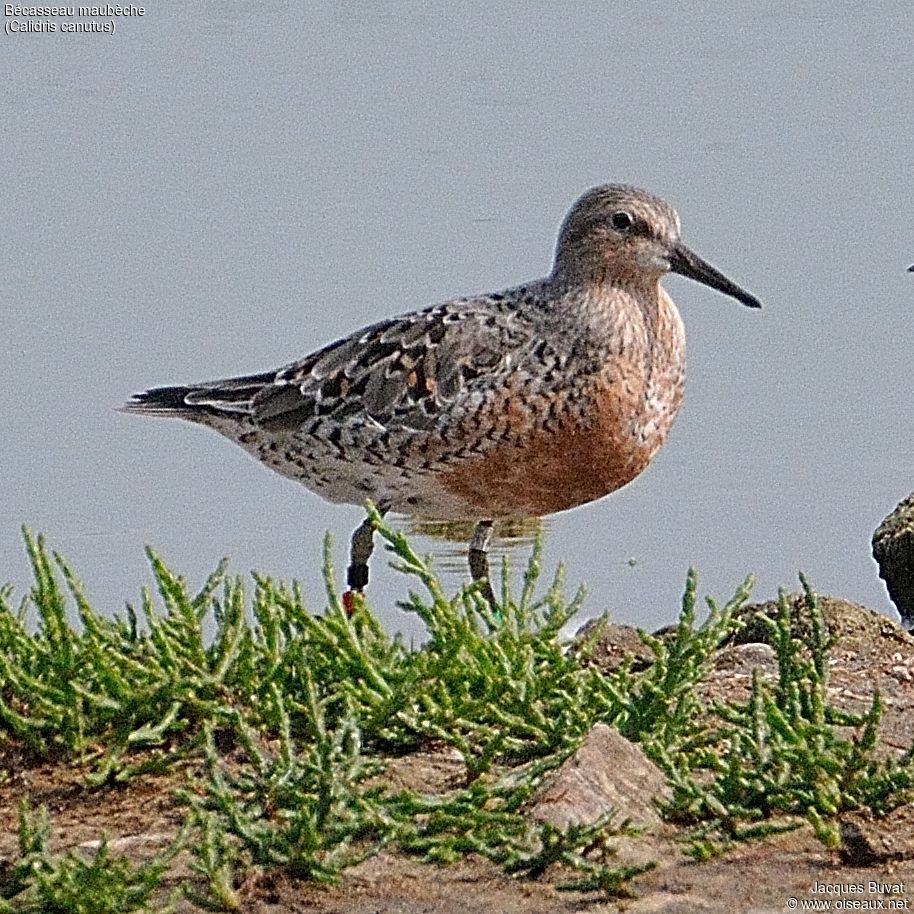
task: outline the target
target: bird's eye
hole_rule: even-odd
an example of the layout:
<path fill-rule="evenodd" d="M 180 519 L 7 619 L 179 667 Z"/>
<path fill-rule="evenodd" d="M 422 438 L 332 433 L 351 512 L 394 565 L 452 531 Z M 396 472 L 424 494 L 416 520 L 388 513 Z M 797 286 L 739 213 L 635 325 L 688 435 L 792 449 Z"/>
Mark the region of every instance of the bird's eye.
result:
<path fill-rule="evenodd" d="M 614 229 L 621 232 L 629 231 L 634 226 L 634 220 L 631 214 L 625 211 L 619 211 L 612 214 L 610 221 Z"/>

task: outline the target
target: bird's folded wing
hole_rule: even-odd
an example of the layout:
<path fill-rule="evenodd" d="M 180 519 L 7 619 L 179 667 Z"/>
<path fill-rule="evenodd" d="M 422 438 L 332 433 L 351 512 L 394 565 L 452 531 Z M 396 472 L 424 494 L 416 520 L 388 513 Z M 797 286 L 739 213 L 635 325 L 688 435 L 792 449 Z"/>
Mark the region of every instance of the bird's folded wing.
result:
<path fill-rule="evenodd" d="M 480 379 L 489 382 L 510 371 L 513 359 L 530 343 L 530 334 L 510 311 L 496 310 L 488 299 L 468 299 L 451 303 L 376 324 L 280 370 L 272 384 L 264 385 L 251 402 L 254 420 L 267 427 L 295 427 L 314 419 L 326 417 L 338 422 L 369 419 L 385 428 L 430 428 L 436 424 L 443 409 L 447 410 Z"/>

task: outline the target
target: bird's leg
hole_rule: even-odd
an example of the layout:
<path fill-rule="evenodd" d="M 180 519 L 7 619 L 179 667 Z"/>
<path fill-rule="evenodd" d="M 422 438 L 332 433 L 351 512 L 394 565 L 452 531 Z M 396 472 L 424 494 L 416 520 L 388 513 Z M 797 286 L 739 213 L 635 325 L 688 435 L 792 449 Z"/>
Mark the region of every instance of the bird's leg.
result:
<path fill-rule="evenodd" d="M 488 553 L 492 537 L 493 527 L 493 520 L 479 520 L 476 525 L 469 546 L 468 558 L 472 581 L 480 582 L 482 594 L 491 607 L 495 608 L 495 598 L 491 587 L 489 570 Z"/>
<path fill-rule="evenodd" d="M 362 594 L 369 581 L 369 571 L 368 562 L 372 554 L 374 546 L 373 539 L 374 527 L 370 518 L 366 518 L 353 533 L 351 541 L 350 556 L 350 563 L 347 569 L 347 584 L 349 589 L 343 594 L 343 606 L 348 615 L 352 614 L 354 607 L 353 603 L 355 594 Z M 383 516 L 385 512 L 383 508 L 380 512 Z"/>

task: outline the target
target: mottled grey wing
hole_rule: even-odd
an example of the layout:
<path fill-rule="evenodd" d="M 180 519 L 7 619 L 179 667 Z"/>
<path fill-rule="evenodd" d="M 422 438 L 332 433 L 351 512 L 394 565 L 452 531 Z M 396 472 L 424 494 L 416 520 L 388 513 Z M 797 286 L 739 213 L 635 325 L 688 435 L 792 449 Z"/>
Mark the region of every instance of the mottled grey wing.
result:
<path fill-rule="evenodd" d="M 378 323 L 281 370 L 273 383 L 259 391 L 252 403 L 254 419 L 267 428 L 296 428 L 317 418 L 343 423 L 350 419 L 369 420 L 386 429 L 428 429 L 435 426 L 441 414 L 470 389 L 476 379 L 508 369 L 512 352 L 529 340 L 529 334 L 519 327 L 514 315 L 497 309 L 495 300 L 471 299 L 442 305 L 420 312 Z"/>

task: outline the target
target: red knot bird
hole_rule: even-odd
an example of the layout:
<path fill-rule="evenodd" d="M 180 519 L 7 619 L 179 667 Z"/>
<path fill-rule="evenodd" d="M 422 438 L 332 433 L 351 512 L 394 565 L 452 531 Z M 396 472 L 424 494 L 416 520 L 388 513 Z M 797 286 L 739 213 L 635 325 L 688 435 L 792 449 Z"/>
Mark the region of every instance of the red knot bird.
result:
<path fill-rule="evenodd" d="M 685 362 L 684 329 L 677 309 L 659 282 L 669 270 L 694 279 L 756 309 L 760 302 L 682 244 L 677 212 L 665 201 L 631 186 L 611 184 L 590 189 L 574 204 L 560 228 L 553 268 L 547 277 L 500 292 L 463 298 L 376 323 L 278 370 L 217 381 L 152 389 L 134 396 L 123 408 L 129 412 L 182 418 L 215 429 L 280 474 L 296 480 L 332 502 L 362 505 L 370 497 L 381 510 L 432 519 L 477 521 L 469 549 L 470 571 L 490 599 L 487 552 L 495 519 L 541 517 L 594 501 L 625 485 L 643 471 L 665 439 L 682 399 Z M 352 536 L 346 605 L 367 585 L 373 528 L 367 519 Z"/>

